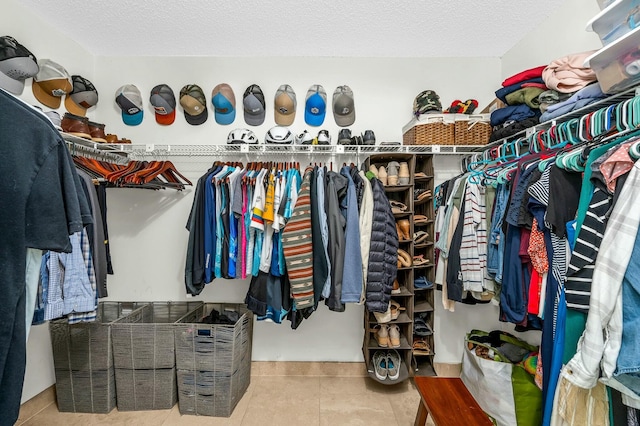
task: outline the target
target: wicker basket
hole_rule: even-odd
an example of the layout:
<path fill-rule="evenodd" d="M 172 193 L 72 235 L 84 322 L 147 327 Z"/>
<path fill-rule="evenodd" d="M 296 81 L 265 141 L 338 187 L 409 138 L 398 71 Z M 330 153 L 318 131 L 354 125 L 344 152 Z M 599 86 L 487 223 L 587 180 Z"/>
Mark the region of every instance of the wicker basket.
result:
<path fill-rule="evenodd" d="M 122 318 L 111 325 L 111 333 L 113 345 L 114 365 L 116 369 L 169 369 L 175 367 L 174 333 L 174 323 L 180 320 L 191 312 L 202 307 L 203 302 L 154 302 L 142 307 L 139 315 Z"/>
<path fill-rule="evenodd" d="M 475 115 L 456 114 L 455 129 L 455 145 L 486 145 L 489 141 L 492 131 L 489 121 L 489 114 Z"/>
<path fill-rule="evenodd" d="M 145 304 L 130 302 L 102 302 L 98 305 L 96 322 L 69 325 L 66 319 L 51 321 L 49 326 L 52 343 L 56 381 L 56 395 L 59 411 L 66 412 L 108 413 L 116 406 L 115 377 L 110 329 L 111 322 L 131 314 L 133 322 L 136 318 L 141 318 L 139 308 Z"/>
<path fill-rule="evenodd" d="M 253 317 L 251 312 L 247 310 L 245 305 L 231 304 L 206 304 L 184 319 L 185 324 L 177 324 L 175 328 L 176 361 L 178 381 L 178 394 L 180 413 L 186 414 L 229 417 L 235 407 L 248 387 L 250 382 L 252 335 Z M 233 310 L 240 315 L 238 321 L 232 325 L 195 323 L 215 309 L 222 313 L 226 310 Z"/>
<path fill-rule="evenodd" d="M 109 413 L 116 405 L 116 389 L 115 384 L 114 367 L 105 370 L 83 371 L 74 371 L 55 368 L 57 408 L 60 412 L 87 413 Z"/>
<path fill-rule="evenodd" d="M 404 127 L 403 140 L 403 145 L 453 145 L 454 141 L 455 131 L 453 119 L 452 115 L 441 114 L 428 116 L 419 120 L 414 120 Z"/>
<path fill-rule="evenodd" d="M 141 320 L 141 313 L 135 313 L 137 309 L 144 305 L 143 303 L 125 302 L 102 302 L 98 305 L 96 321 L 70 325 L 66 319 L 53 320 L 49 324 L 55 368 L 59 369 L 79 371 L 106 370 L 113 366 L 113 360 L 110 330 L 111 323 L 125 316 L 133 315 L 132 321 Z"/>
<path fill-rule="evenodd" d="M 177 395 L 176 372 L 175 368 L 141 370 L 116 368 L 115 373 L 117 396 L 117 406 L 119 411 L 170 409 L 177 403 Z"/>

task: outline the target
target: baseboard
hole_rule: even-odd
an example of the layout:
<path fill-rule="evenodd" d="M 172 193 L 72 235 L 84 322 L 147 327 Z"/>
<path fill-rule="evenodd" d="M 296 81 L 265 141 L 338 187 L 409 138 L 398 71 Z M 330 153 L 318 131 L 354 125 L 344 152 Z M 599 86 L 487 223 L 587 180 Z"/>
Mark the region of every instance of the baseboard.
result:
<path fill-rule="evenodd" d="M 323 362 L 275 361 L 253 361 L 251 374 L 254 376 L 312 376 L 335 377 L 341 376 L 360 377 L 367 377 L 367 372 L 363 362 Z"/>
<path fill-rule="evenodd" d="M 38 413 L 51 404 L 55 402 L 55 385 L 52 385 L 22 404 L 20 408 L 19 417 L 16 426 L 26 421 Z"/>
<path fill-rule="evenodd" d="M 434 369 L 437 375 L 441 377 L 459 377 L 461 373 L 462 363 L 456 363 L 452 364 L 448 363 L 434 363 Z"/>

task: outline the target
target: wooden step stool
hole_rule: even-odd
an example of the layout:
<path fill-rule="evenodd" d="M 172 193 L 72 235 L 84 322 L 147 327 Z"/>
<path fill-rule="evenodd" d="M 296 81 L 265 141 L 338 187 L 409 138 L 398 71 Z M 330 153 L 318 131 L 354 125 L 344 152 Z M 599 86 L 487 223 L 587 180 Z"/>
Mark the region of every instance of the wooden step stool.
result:
<path fill-rule="evenodd" d="M 415 377 L 414 381 L 421 397 L 415 421 L 415 426 L 424 426 L 428 415 L 431 415 L 433 423 L 437 426 L 486 426 L 494 425 L 489 418 L 479 406 L 460 378 L 428 377 Z"/>

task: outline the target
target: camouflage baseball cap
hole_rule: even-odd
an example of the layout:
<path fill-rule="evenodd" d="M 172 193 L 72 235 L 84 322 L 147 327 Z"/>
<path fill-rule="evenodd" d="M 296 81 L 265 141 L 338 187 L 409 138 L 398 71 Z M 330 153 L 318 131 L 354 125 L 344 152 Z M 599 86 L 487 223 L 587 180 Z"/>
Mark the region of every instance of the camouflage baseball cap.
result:
<path fill-rule="evenodd" d="M 434 113 L 442 113 L 442 106 L 439 97 L 435 91 L 431 90 L 426 90 L 418 94 L 414 100 L 413 108 L 413 112 L 416 117 L 418 117 L 423 114 Z"/>

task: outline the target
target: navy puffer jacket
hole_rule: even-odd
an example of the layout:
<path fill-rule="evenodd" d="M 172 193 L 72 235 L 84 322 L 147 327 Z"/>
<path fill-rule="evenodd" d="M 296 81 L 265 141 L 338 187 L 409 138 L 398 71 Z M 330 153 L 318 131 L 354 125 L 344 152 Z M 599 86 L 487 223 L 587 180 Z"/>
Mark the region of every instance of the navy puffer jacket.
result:
<path fill-rule="evenodd" d="M 393 283 L 397 276 L 398 242 L 398 237 L 394 218 L 389 201 L 386 195 L 382 183 L 374 177 L 371 181 L 373 196 L 373 219 L 370 246 L 366 291 L 366 308 L 371 312 L 386 312 L 390 300 Z"/>

